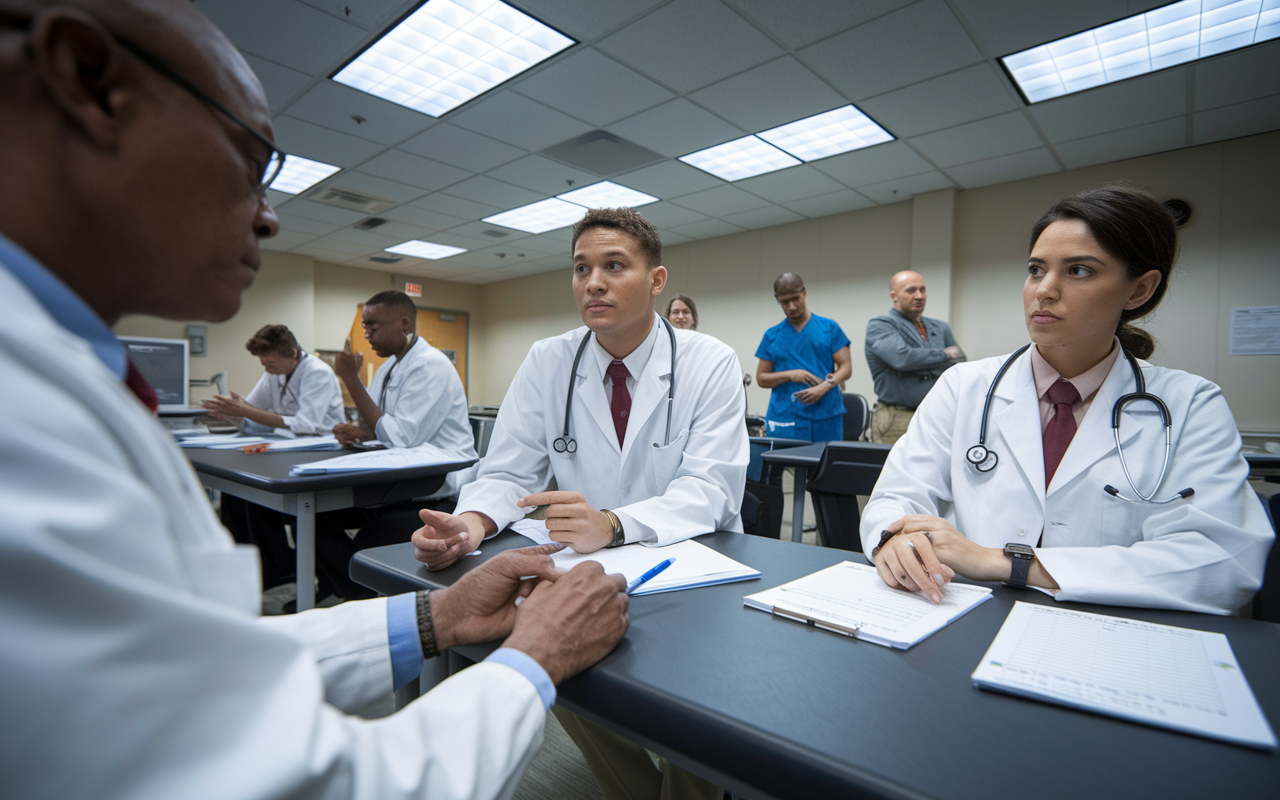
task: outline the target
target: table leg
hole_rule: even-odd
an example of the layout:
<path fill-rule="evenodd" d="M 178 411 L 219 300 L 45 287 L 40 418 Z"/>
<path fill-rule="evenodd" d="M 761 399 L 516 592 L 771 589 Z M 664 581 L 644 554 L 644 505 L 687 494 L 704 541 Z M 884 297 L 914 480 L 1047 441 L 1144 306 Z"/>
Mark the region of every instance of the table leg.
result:
<path fill-rule="evenodd" d="M 297 611 L 312 609 L 315 605 L 315 588 L 314 584 L 315 566 L 315 492 L 301 493 L 297 496 L 297 505 L 295 539 L 296 549 Z"/>
<path fill-rule="evenodd" d="M 802 542 L 804 519 L 805 497 L 807 481 L 807 467 L 798 465 L 794 467 L 792 542 Z"/>

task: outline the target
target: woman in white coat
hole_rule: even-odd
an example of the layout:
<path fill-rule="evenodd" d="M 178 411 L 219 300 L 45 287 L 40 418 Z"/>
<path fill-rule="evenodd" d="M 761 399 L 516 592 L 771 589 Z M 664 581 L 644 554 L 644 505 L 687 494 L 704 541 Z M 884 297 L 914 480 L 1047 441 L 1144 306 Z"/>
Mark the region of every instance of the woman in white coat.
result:
<path fill-rule="evenodd" d="M 1171 215 L 1152 195 L 1118 185 L 1075 194 L 1054 205 L 1034 226 L 1023 298 L 1025 319 L 1032 343 L 1023 353 L 960 365 L 945 373 L 923 402 L 907 433 L 891 453 L 861 521 L 862 544 L 887 585 L 925 593 L 936 602 L 952 576 L 1040 588 L 1064 600 L 1230 614 L 1249 600 L 1260 584 L 1274 534 L 1256 495 L 1246 482 L 1248 470 L 1233 417 L 1218 386 L 1198 376 L 1137 361 L 1152 354 L 1155 340 L 1130 322 L 1152 313 L 1163 297 L 1177 252 L 1177 230 Z M 1167 405 L 1172 443 L 1164 476 L 1165 425 L 1156 403 L 1143 399 L 1123 402 L 1118 433 L 1122 462 L 1111 423 L 1117 400 L 1136 391 L 1139 370 L 1147 391 Z"/>

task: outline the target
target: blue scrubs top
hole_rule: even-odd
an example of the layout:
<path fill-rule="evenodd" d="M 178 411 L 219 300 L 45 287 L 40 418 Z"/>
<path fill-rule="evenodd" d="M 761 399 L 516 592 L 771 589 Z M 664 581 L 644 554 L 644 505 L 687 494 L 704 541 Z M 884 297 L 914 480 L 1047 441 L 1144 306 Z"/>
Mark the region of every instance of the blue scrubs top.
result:
<path fill-rule="evenodd" d="M 802 369 L 822 378 L 834 371 L 834 354 L 851 343 L 836 321 L 814 314 L 798 333 L 786 319 L 766 331 L 755 356 L 763 360 L 772 361 L 774 372 Z M 794 394 L 809 387 L 797 382 L 786 382 L 773 388 L 767 414 L 767 419 L 793 421 L 826 419 L 844 414 L 844 407 L 838 387 L 831 390 L 816 404 L 806 405 L 792 398 Z"/>

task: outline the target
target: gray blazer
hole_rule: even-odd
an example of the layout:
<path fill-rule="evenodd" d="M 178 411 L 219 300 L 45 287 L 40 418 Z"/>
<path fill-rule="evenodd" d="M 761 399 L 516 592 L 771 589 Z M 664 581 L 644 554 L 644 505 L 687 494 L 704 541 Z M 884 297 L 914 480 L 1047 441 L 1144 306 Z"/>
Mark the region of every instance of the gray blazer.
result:
<path fill-rule="evenodd" d="M 914 323 L 892 307 L 888 314 L 872 318 L 867 324 L 864 351 L 873 378 L 876 395 L 880 402 L 914 409 L 918 406 L 941 373 L 954 364 L 966 360 L 963 351 L 958 359 L 951 359 L 944 348 L 958 345 L 948 324 L 936 319 L 921 317 L 928 336 L 928 342 L 923 341 Z"/>

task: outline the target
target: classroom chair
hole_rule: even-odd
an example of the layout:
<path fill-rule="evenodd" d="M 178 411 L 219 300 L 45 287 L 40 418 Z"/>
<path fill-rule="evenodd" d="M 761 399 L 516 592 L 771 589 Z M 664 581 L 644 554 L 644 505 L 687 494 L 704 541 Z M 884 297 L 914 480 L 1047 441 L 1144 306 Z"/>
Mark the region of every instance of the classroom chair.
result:
<path fill-rule="evenodd" d="M 831 442 L 827 447 L 817 468 L 806 486 L 812 500 L 820 542 L 825 546 L 862 553 L 859 531 L 860 515 L 857 497 L 871 495 L 892 445 L 855 442 Z"/>
<path fill-rule="evenodd" d="M 765 464 L 760 454 L 768 451 L 811 444 L 807 441 L 762 437 L 750 437 L 750 456 L 742 512 L 745 533 L 776 539 L 780 537 L 784 500 L 782 485 L 782 469 Z"/>
<path fill-rule="evenodd" d="M 1256 619 L 1280 623 L 1280 547 L 1273 543 L 1266 564 L 1263 585 L 1253 599 L 1252 617 Z M 1280 492 L 1268 498 L 1261 498 L 1269 513 L 1274 531 L 1276 525 L 1275 521 L 1280 515 Z"/>
<path fill-rule="evenodd" d="M 870 427 L 872 415 L 870 405 L 864 396 L 859 394 L 846 392 L 841 394 L 845 410 L 843 421 L 843 441 L 863 441 Z"/>

